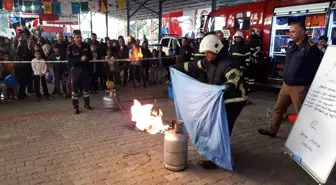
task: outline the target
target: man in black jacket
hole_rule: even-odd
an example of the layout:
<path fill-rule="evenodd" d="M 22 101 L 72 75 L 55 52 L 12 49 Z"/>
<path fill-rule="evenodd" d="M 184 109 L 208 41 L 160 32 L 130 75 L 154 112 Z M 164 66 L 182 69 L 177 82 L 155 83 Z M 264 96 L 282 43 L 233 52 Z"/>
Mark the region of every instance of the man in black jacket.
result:
<path fill-rule="evenodd" d="M 23 99 L 26 95 L 26 88 L 29 81 L 30 79 L 31 81 L 32 72 L 31 63 L 26 63 L 22 64 L 16 64 L 15 67 L 15 73 L 18 79 L 19 84 L 19 88 L 18 99 Z M 16 55 L 17 53 L 17 60 L 22 61 L 30 61 L 34 58 L 32 53 L 27 46 L 27 42 L 24 36 L 22 35 L 21 34 L 18 38 L 18 43 L 17 50 Z"/>
<path fill-rule="evenodd" d="M 298 114 L 303 103 L 305 97 L 313 80 L 319 66 L 321 59 L 320 51 L 317 46 L 310 42 L 309 38 L 305 34 L 305 27 L 304 23 L 300 22 L 295 22 L 290 25 L 290 36 L 292 40 L 288 45 L 286 53 L 286 58 L 283 79 L 283 84 L 278 97 L 277 101 L 275 105 L 271 123 L 268 129 L 259 129 L 258 132 L 263 135 L 267 135 L 271 137 L 275 137 L 280 127 L 281 123 L 281 119 L 283 115 L 289 106 L 293 104 L 296 113 Z"/>
<path fill-rule="evenodd" d="M 225 57 L 229 56 L 229 46 L 230 48 L 229 40 L 225 38 L 223 32 L 221 31 L 217 31 L 216 34 L 217 38 L 220 39 L 223 45 L 223 47 L 221 51 L 219 52 L 218 56 L 221 58 L 227 58 Z"/>
<path fill-rule="evenodd" d="M 121 36 L 119 36 L 118 40 L 119 44 L 119 48 L 118 57 L 120 59 L 127 59 L 129 56 L 129 48 L 126 46 L 124 38 Z M 128 72 L 130 65 L 130 63 L 128 62 L 123 62 L 122 66 L 123 74 L 123 85 L 126 86 L 128 82 Z"/>
<path fill-rule="evenodd" d="M 67 94 L 65 80 L 65 72 L 67 71 L 67 67 L 66 63 L 54 63 L 53 66 L 53 70 L 55 77 L 55 85 L 52 95 L 56 95 L 57 94 L 61 95 L 60 88 L 60 83 L 61 83 L 64 94 Z M 66 55 L 67 45 L 64 41 L 62 32 L 58 32 L 56 36 L 56 42 L 53 46 L 54 53 L 51 55 L 49 59 L 52 61 L 56 61 L 58 60 L 62 61 L 66 60 Z"/>
<path fill-rule="evenodd" d="M 193 50 L 190 46 L 189 43 L 189 39 L 185 37 L 183 37 L 182 40 L 182 46 L 180 48 L 180 52 L 179 50 L 180 56 L 180 61 L 181 63 L 191 61 L 191 57 L 193 52 Z"/>

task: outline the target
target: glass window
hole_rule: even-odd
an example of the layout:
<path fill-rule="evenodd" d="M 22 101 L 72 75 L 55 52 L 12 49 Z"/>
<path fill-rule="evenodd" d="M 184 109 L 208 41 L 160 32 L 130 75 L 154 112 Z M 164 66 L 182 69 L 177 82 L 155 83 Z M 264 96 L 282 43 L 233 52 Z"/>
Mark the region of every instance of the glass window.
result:
<path fill-rule="evenodd" d="M 180 38 L 178 39 L 177 39 L 179 44 L 180 44 L 181 47 L 182 45 L 182 39 Z"/>
<path fill-rule="evenodd" d="M 243 13 L 238 13 L 236 14 L 235 25 L 235 30 L 249 30 L 250 24 L 251 24 L 251 20 L 250 15 L 251 17 L 251 12 L 247 12 Z"/>
<path fill-rule="evenodd" d="M 209 19 L 208 30 L 217 31 L 218 30 L 223 30 L 226 25 L 226 17 L 224 16 L 218 16 L 214 17 L 210 17 Z M 213 30 L 212 30 L 212 26 L 215 29 Z"/>
<path fill-rule="evenodd" d="M 168 47 L 168 46 L 170 39 L 171 38 L 163 38 L 161 41 L 161 45 L 164 47 Z"/>

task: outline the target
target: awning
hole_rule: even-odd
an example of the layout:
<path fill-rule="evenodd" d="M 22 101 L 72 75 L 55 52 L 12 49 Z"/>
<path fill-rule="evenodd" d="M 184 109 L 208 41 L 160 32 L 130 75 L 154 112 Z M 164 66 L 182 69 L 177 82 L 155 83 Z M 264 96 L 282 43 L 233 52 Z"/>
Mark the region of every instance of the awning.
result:
<path fill-rule="evenodd" d="M 274 12 L 274 16 L 282 16 L 306 14 L 312 14 L 327 13 L 329 6 L 329 2 L 324 2 L 326 3 L 321 3 L 309 4 L 293 6 L 281 7 L 275 8 Z"/>

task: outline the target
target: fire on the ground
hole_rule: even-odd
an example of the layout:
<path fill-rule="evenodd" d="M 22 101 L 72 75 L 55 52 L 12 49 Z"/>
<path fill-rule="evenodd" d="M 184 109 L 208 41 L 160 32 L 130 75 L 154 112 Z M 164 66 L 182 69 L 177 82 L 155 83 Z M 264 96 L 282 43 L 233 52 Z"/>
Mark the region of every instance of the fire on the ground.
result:
<path fill-rule="evenodd" d="M 161 109 L 156 110 L 152 110 L 153 106 L 153 104 L 149 104 L 141 105 L 141 104 L 138 100 L 134 100 L 134 105 L 131 107 L 132 121 L 136 123 L 136 125 L 135 125 L 138 129 L 142 131 L 146 131 L 151 134 L 162 133 L 168 130 L 170 126 L 163 124 L 162 118 L 163 114 L 161 110 Z"/>

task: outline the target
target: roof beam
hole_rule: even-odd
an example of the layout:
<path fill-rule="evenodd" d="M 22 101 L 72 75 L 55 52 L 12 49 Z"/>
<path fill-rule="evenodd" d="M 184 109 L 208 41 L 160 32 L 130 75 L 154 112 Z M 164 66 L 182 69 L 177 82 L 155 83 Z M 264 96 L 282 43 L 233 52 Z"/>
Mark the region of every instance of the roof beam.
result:
<path fill-rule="evenodd" d="M 165 2 L 163 6 L 163 11 L 164 13 L 169 12 L 184 11 L 202 8 L 209 7 L 210 9 L 211 5 L 211 1 L 205 0 L 170 0 L 166 2 Z M 147 11 L 145 10 L 152 9 L 158 9 L 158 5 L 157 0 L 149 0 L 148 5 L 144 6 L 147 8 L 141 9 L 135 14 L 133 15 L 131 20 L 137 20 L 154 18 L 158 19 L 157 12 L 155 11 Z M 246 3 L 251 2 L 253 1 L 251 0 L 217 0 L 217 7 L 224 6 L 229 6 Z M 126 19 L 126 11 L 124 10 L 120 10 L 117 12 L 110 13 L 110 15 L 121 18 Z M 132 0 L 132 5 L 141 3 L 140 1 L 134 2 L 136 0 Z M 144 2 L 143 0 L 142 3 Z"/>
<path fill-rule="evenodd" d="M 151 9 L 146 7 L 146 6 L 143 5 L 143 6 L 142 7 L 148 10 L 157 14 L 159 14 L 159 13 Z M 142 5 L 142 4 L 134 0 L 131 1 L 139 5 Z"/>
<path fill-rule="evenodd" d="M 137 10 L 138 12 L 143 6 L 144 8 L 144 5 L 150 0 L 148 0 L 144 1 L 131 15 L 130 14 L 130 19 L 136 12 L 137 14 Z"/>

